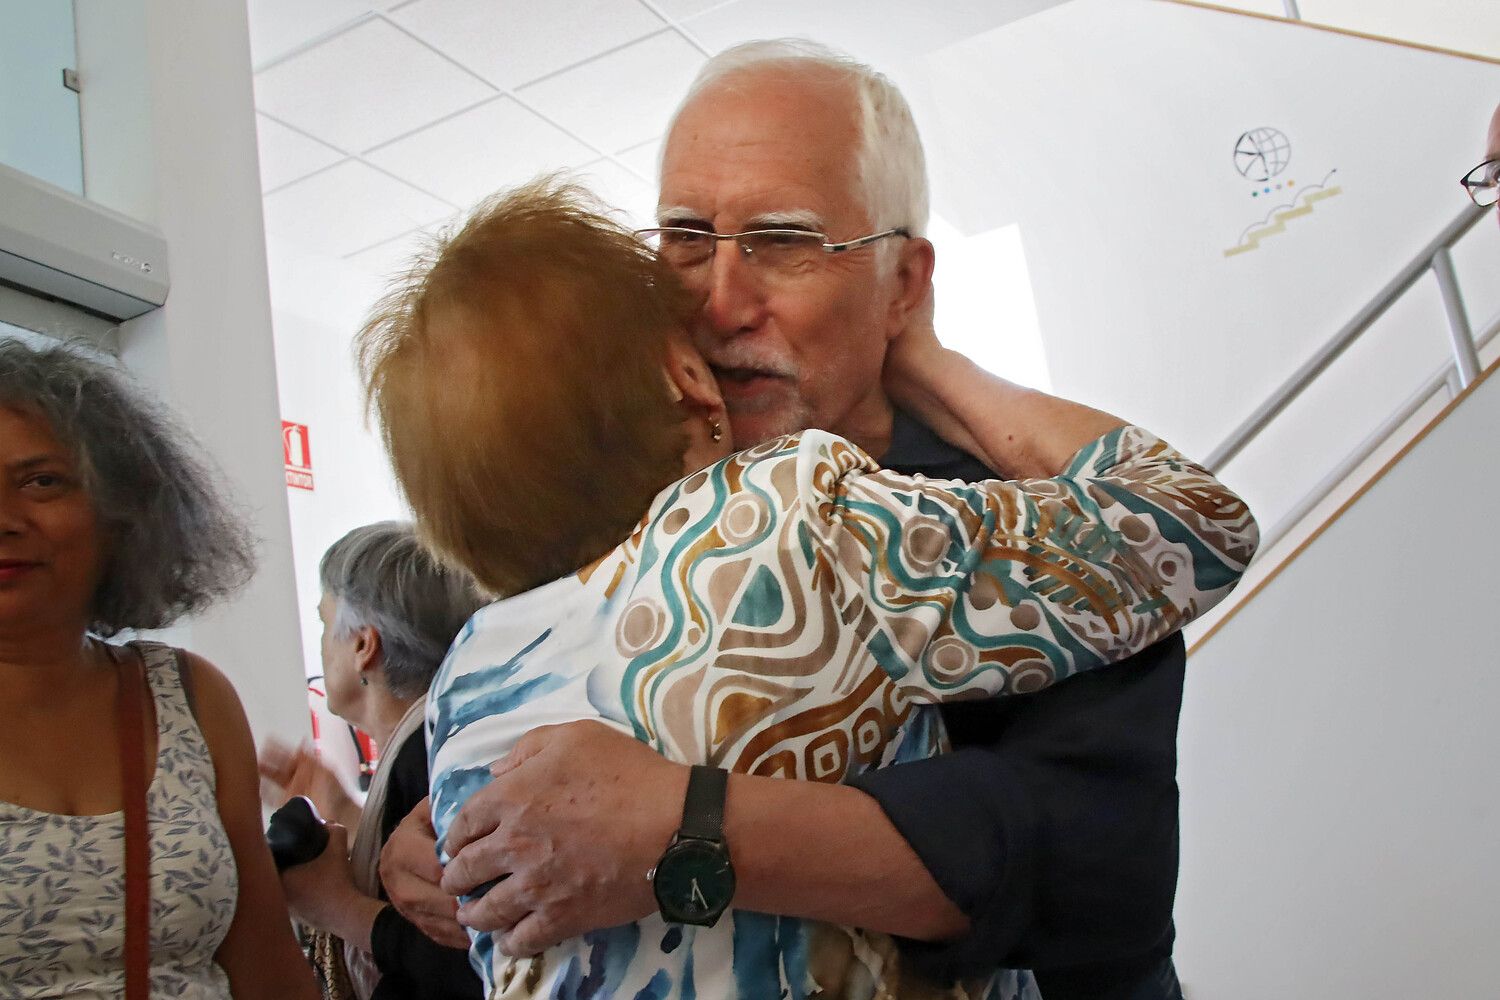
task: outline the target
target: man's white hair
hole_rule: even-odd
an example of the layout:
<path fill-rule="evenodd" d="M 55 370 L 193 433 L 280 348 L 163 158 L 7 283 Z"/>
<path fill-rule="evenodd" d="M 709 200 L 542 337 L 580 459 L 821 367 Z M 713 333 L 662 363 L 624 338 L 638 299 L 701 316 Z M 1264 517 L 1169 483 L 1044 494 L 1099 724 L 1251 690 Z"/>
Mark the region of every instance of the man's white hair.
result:
<path fill-rule="evenodd" d="M 922 144 L 908 104 L 901 92 L 887 77 L 868 66 L 817 42 L 796 38 L 750 41 L 725 50 L 705 62 L 671 120 L 671 125 L 702 90 L 728 76 L 751 70 L 781 66 L 791 68 L 820 67 L 846 76 L 854 89 L 860 121 L 861 145 L 857 152 L 858 174 L 874 231 L 904 227 L 914 236 L 925 235 L 929 211 L 927 174 Z"/>

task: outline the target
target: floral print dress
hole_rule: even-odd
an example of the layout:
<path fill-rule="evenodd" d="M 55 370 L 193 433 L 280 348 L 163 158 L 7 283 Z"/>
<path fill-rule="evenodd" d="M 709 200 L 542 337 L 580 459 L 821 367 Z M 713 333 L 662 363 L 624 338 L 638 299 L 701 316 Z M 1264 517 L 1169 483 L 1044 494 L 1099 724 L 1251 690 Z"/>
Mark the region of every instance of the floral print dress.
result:
<path fill-rule="evenodd" d="M 64 999 L 117 1000 L 124 990 L 124 813 L 89 816 L 59 815 L 0 802 L 0 996 L 8 1000 Z M 134 644 L 143 657 L 155 708 L 158 738 L 157 764 L 146 796 L 151 858 L 151 995 L 189 1000 L 229 1000 L 228 976 L 213 960 L 236 909 L 238 876 L 232 850 L 218 813 L 214 767 L 204 738 L 189 707 L 173 650 L 158 643 Z M 112 747 L 100 753 L 100 766 L 117 767 Z"/>

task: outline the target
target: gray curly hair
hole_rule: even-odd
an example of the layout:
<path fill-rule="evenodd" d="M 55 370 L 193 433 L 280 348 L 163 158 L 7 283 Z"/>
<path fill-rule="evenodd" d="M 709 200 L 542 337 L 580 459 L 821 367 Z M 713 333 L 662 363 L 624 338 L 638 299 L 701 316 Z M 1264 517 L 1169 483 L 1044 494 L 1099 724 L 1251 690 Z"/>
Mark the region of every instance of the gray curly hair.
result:
<path fill-rule="evenodd" d="M 319 568 L 322 590 L 338 602 L 332 627 L 336 636 L 345 637 L 361 627 L 371 627 L 380 635 L 383 679 L 390 692 L 398 698 L 415 698 L 426 692 L 454 637 L 473 613 L 486 604 L 466 573 L 440 563 L 419 542 L 412 524 L 390 520 L 354 528 L 325 551 Z"/>
<path fill-rule="evenodd" d="M 158 629 L 205 608 L 240 588 L 255 572 L 254 541 L 239 513 L 224 498 L 217 475 L 178 422 L 121 374 L 69 344 L 32 347 L 18 340 L 0 338 L 0 406 L 40 416 L 75 462 L 99 523 L 104 560 L 100 580 L 90 608 L 89 632 L 107 637 L 126 629 Z"/>

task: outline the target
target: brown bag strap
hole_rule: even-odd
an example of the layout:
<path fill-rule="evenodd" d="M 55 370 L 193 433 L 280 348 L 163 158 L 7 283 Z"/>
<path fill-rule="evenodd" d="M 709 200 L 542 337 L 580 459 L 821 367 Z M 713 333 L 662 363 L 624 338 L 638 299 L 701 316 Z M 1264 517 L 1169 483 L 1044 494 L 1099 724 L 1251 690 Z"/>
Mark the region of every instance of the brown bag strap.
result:
<path fill-rule="evenodd" d="M 146 717 L 143 696 L 147 688 L 141 656 L 136 651 L 124 656 L 111 654 L 120 667 L 117 703 L 117 714 L 121 735 L 120 754 L 125 826 L 125 1000 L 149 1000 L 150 928 L 150 853 L 146 809 L 147 778 L 144 765 L 144 747 L 142 733 Z"/>

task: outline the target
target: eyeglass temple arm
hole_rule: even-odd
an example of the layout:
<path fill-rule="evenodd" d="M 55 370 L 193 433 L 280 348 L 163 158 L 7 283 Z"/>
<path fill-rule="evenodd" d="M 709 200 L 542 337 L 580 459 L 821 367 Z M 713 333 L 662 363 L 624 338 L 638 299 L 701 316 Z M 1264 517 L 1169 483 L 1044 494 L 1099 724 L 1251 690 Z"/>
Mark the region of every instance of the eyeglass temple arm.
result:
<path fill-rule="evenodd" d="M 905 237 L 910 236 L 909 230 L 904 227 L 897 227 L 891 229 L 842 243 L 824 243 L 823 247 L 826 252 L 837 253 L 860 248 L 890 236 L 897 235 Z"/>

